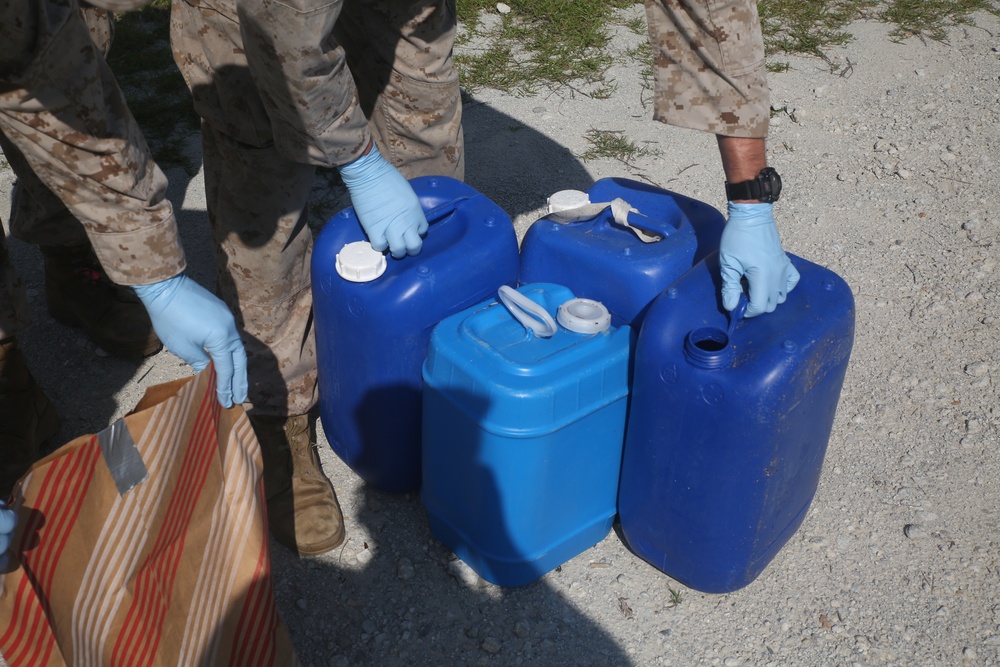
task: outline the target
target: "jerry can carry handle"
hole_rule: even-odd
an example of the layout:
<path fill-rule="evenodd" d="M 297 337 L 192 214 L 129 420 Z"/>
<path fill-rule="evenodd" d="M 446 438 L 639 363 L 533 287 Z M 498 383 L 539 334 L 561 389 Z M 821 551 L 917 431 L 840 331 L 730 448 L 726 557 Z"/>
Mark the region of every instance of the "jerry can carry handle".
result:
<path fill-rule="evenodd" d="M 507 308 L 515 319 L 537 336 L 544 338 L 550 337 L 557 332 L 558 326 L 553 318 L 544 307 L 507 285 L 502 285 L 498 291 L 499 299 Z"/>

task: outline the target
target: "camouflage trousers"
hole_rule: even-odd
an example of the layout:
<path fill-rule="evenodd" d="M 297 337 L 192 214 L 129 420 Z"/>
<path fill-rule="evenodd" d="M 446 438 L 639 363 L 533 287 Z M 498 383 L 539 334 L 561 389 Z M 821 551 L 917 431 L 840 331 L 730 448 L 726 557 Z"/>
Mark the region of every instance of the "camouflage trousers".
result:
<path fill-rule="evenodd" d="M 144 139 L 103 57 L 111 43 L 111 13 L 81 4 L 76 0 L 0 0 L 0 145 L 18 180 L 12 199 L 11 234 L 21 240 L 48 245 L 81 245 L 89 239 L 110 278 L 124 285 L 155 282 L 178 274 L 185 266 L 170 202 L 165 198 L 167 179 L 153 161 Z M 22 290 L 9 260 L 5 238 L 0 254 L 0 339 L 17 333 L 30 322 Z"/>
<path fill-rule="evenodd" d="M 460 90 L 451 57 L 456 25 L 454 0 L 337 0 L 319 5 L 297 0 L 173 0 L 170 35 L 176 61 L 192 93 L 202 124 L 206 202 L 216 247 L 220 295 L 237 315 L 248 355 L 251 411 L 264 415 L 305 414 L 316 404 L 316 364 L 309 271 L 314 237 L 304 217 L 317 166 L 334 167 L 355 159 L 373 138 L 382 153 L 408 177 L 431 174 L 464 177 Z"/>
<path fill-rule="evenodd" d="M 769 90 L 766 81 L 763 41 L 756 0 L 645 0 L 650 39 L 654 54 L 655 86 L 654 119 L 668 124 L 727 136 L 760 138 L 767 137 L 770 112 Z"/>

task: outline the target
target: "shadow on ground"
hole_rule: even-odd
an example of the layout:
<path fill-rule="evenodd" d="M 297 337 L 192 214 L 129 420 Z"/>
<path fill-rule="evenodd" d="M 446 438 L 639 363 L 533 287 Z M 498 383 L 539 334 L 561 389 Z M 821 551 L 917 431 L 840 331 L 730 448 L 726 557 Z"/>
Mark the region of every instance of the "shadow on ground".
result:
<path fill-rule="evenodd" d="M 579 159 L 567 148 L 520 121 L 497 110 L 488 104 L 474 100 L 467 103 L 462 111 L 466 145 L 466 182 L 490 198 L 509 214 L 512 219 L 545 206 L 549 195 L 560 190 L 569 189 L 586 190 L 595 182 Z"/>
<path fill-rule="evenodd" d="M 622 649 L 546 580 L 560 572 L 520 588 L 502 588 L 454 573 L 453 554 L 430 533 L 425 511 L 417 495 L 388 495 L 362 485 L 354 495 L 340 491 L 349 519 L 347 541 L 340 549 L 315 560 L 300 560 L 272 540 L 272 554 L 279 608 L 304 665 L 418 665 L 531 664 L 561 666 L 632 664 Z M 358 553 L 366 563 L 359 568 Z"/>

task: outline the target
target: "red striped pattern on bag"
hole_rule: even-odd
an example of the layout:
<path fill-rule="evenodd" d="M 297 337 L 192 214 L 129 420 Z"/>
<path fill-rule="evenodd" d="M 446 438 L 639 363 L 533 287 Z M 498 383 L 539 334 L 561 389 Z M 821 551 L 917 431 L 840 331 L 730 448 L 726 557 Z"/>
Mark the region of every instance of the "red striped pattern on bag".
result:
<path fill-rule="evenodd" d="M 269 639 L 273 636 L 278 619 L 272 590 L 268 563 L 267 542 L 263 540 L 251 587 L 237 624 L 238 632 L 235 642 L 237 649 L 231 656 L 229 664 L 236 667 L 252 664 L 272 664 L 274 659 L 273 644 Z"/>
<path fill-rule="evenodd" d="M 71 659 L 80 667 L 99 667 L 108 663 L 113 646 L 111 641 L 119 630 L 122 610 L 132 599 L 130 579 L 137 572 L 148 542 L 154 539 L 156 534 L 153 523 L 158 508 L 164 505 L 166 496 L 170 489 L 171 471 L 181 460 L 186 441 L 185 435 L 192 407 L 200 401 L 199 393 L 184 388 L 171 400 L 162 402 L 149 412 L 149 420 L 137 443 L 149 473 L 149 479 L 125 495 L 111 494 L 110 506 L 103 510 L 104 522 L 91 550 L 91 557 L 82 576 L 82 584 L 73 602 Z"/>
<path fill-rule="evenodd" d="M 22 568 L 0 578 L 0 650 L 15 667 L 73 667 L 208 665 L 227 664 L 257 667 L 285 667 L 299 664 L 277 609 L 271 578 L 260 452 L 245 412 L 222 411 L 215 398 L 214 373 L 208 369 L 194 381 L 169 384 L 150 401 L 161 401 L 125 418 L 150 478 L 122 496 L 117 492 L 95 435 L 77 439 L 35 466 L 19 485 L 23 492 L 18 547 Z M 70 533 L 80 516 L 87 531 Z"/>
<path fill-rule="evenodd" d="M 184 546 L 184 536 L 200 494 L 203 489 L 207 470 L 213 459 L 216 438 L 215 423 L 218 417 L 219 406 L 214 396 L 206 393 L 202 398 L 189 444 L 180 468 L 179 480 L 170 499 L 165 520 L 146 562 L 141 565 L 136 581 L 135 594 L 112 655 L 112 663 L 137 667 L 150 665 L 162 638 L 162 622 L 170 605 L 177 569 Z"/>
<path fill-rule="evenodd" d="M 76 521 L 96 463 L 101 458 L 101 450 L 95 436 L 89 443 L 77 450 L 76 455 L 56 460 L 41 479 L 34 509 L 30 514 L 21 535 L 18 549 L 27 574 L 19 588 L 14 609 L 27 609 L 27 613 L 18 617 L 0 638 L 7 662 L 20 666 L 47 665 L 55 648 L 50 627 L 54 626 L 51 610 L 47 603 L 53 593 L 53 577 L 63 554 L 70 531 Z"/>

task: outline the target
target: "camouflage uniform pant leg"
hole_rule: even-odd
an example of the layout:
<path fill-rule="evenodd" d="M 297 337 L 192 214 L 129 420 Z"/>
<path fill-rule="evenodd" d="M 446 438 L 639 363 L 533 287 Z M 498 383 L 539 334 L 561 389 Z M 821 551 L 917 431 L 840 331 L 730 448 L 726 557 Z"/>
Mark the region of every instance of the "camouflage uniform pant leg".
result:
<path fill-rule="evenodd" d="M 766 81 L 763 40 L 755 0 L 645 0 L 651 46 L 654 52 L 655 86 L 654 119 L 669 124 L 727 136 L 760 138 L 767 137 L 770 110 L 769 91 Z"/>
<path fill-rule="evenodd" d="M 340 154 L 342 162 L 368 142 L 367 126 L 358 109 L 350 75 L 347 111 L 340 115 L 335 103 L 319 103 L 299 115 L 287 107 L 292 91 L 280 82 L 279 65 L 294 66 L 287 56 L 264 64 L 262 71 L 252 72 L 243 38 L 247 26 L 241 25 L 234 0 L 174 0 L 171 9 L 171 42 L 176 62 L 189 87 L 202 122 L 202 140 L 207 209 L 214 240 L 220 296 L 236 315 L 248 356 L 249 408 L 253 414 L 277 416 L 305 414 L 316 404 L 316 366 L 314 334 L 311 327 L 312 305 L 310 266 L 313 238 L 303 216 L 315 175 L 315 165 Z M 280 2 L 276 11 L 285 19 L 271 25 L 287 39 L 306 40 L 305 33 L 289 24 L 290 16 L 324 22 L 339 6 L 302 14 Z M 335 118 L 330 134 L 339 129 L 345 136 L 322 136 L 320 117 L 325 113 Z M 254 48 L 274 51 L 274 45 L 254 43 Z M 247 3 L 264 12 L 258 1 Z"/>
<path fill-rule="evenodd" d="M 33 244 L 57 246 L 80 246 L 88 243 L 85 228 L 68 210 L 59 198 L 36 176 L 19 150 L 0 132 L 0 148 L 18 179 L 11 194 L 10 231 L 14 238 Z M 81 3 L 80 12 L 95 44 L 102 54 L 106 56 L 111 46 L 114 25 L 111 12 Z"/>
<path fill-rule="evenodd" d="M 236 8 L 236 0 L 172 0 L 170 15 L 170 40 L 174 59 L 192 95 L 195 110 L 203 122 L 242 144 L 253 146 L 265 146 L 274 144 L 274 134 L 269 116 L 250 70 Z"/>
<path fill-rule="evenodd" d="M 288 161 L 272 146 L 255 147 L 242 144 L 205 123 L 202 131 L 207 205 L 215 242 L 220 295 L 236 315 L 248 356 L 249 398 L 253 413 L 265 415 L 297 415 L 306 413 L 315 405 L 317 374 L 314 333 L 311 324 L 312 302 L 310 267 L 313 238 L 303 213 L 311 191 L 315 167 Z"/>
<path fill-rule="evenodd" d="M 309 0 L 173 0 L 171 11 L 171 39 L 175 60 L 193 94 L 196 110 L 204 121 L 241 143 L 258 147 L 273 146 L 289 161 L 327 167 L 339 166 L 358 157 L 370 142 L 368 124 L 360 108 L 354 82 L 344 62 L 344 51 L 331 36 L 344 0 L 326 0 L 320 4 Z"/>
<path fill-rule="evenodd" d="M 80 13 L 76 0 L 0 0 L 0 131 L 20 150 L 31 169 L 84 226 L 97 256 L 112 281 L 127 285 L 149 284 L 177 275 L 186 267 L 170 200 L 166 200 L 167 179 L 155 162 L 115 80 Z"/>
<path fill-rule="evenodd" d="M 452 60 L 457 21 L 455 0 L 348 0 L 335 27 L 335 35 L 346 51 L 349 65 L 359 92 L 362 107 L 381 152 L 409 178 L 422 175 L 442 175 L 464 179 L 464 142 L 461 121 L 461 100 L 458 76 Z"/>
<path fill-rule="evenodd" d="M 19 275 L 10 260 L 7 245 L 6 236 L 0 224 L 0 340 L 17 334 L 27 327 L 32 321 L 24 287 Z"/>

